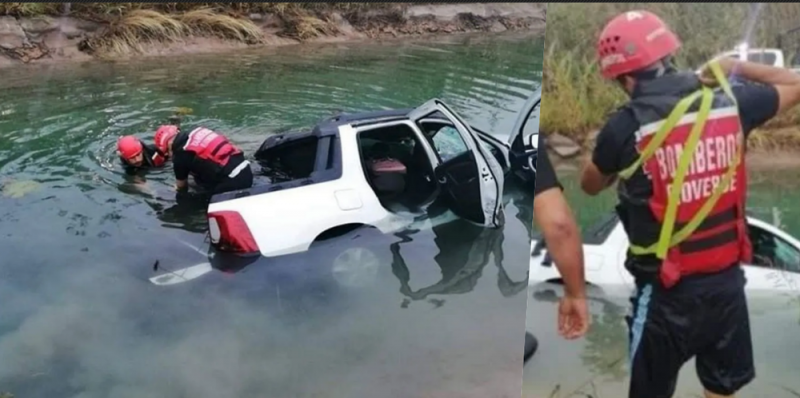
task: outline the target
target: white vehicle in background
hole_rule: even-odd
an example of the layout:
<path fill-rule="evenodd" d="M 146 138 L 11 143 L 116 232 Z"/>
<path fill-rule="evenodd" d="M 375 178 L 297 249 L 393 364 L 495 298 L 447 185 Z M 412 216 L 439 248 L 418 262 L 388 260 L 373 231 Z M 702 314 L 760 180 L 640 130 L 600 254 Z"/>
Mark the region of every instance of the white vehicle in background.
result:
<path fill-rule="evenodd" d="M 791 57 L 787 57 L 784 51 L 780 48 L 751 48 L 745 43 L 741 43 L 733 50 L 724 52 L 716 56 L 715 58 L 727 57 L 759 63 L 781 68 L 787 68 L 797 73 L 800 72 L 800 49 Z M 701 67 L 695 72 L 700 74 Z"/>
<path fill-rule="evenodd" d="M 778 48 L 751 48 L 745 43 L 739 45 L 736 49 L 722 53 L 721 56 L 726 57 L 731 57 L 736 59 L 749 61 L 782 68 L 786 67 L 784 52 Z"/>
<path fill-rule="evenodd" d="M 743 265 L 747 280 L 746 290 L 749 295 L 769 295 L 773 296 L 777 293 L 800 293 L 800 241 L 771 224 L 749 216 L 747 220 L 754 253 L 753 263 Z M 627 236 L 615 212 L 611 213 L 585 231 L 583 235 L 586 282 L 611 295 L 621 296 L 630 294 L 634 287 L 633 279 L 625 268 L 624 263 L 629 245 Z M 532 250 L 530 263 L 529 286 L 561 282 L 561 277 L 547 251 L 545 242 L 541 240 L 532 240 Z"/>

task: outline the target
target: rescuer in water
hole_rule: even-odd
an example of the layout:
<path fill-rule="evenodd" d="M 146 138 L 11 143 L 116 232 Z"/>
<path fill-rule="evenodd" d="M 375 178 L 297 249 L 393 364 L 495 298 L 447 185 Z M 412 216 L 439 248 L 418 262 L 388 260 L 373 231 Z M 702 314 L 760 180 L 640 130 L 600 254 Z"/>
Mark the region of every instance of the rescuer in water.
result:
<path fill-rule="evenodd" d="M 123 165 L 128 173 L 133 173 L 139 170 L 146 169 L 163 167 L 169 157 L 165 149 L 165 143 L 173 139 L 178 131 L 177 127 L 173 125 L 162 125 L 157 129 L 154 139 L 154 144 L 146 144 L 136 137 L 131 135 L 124 136 L 119 138 L 117 144 L 117 152 Z"/>
<path fill-rule="evenodd" d="M 154 145 L 144 143 L 136 137 L 131 135 L 127 135 L 119 138 L 117 144 L 117 153 L 127 174 L 133 174 L 141 170 L 162 167 L 166 161 L 166 155 Z"/>
<path fill-rule="evenodd" d="M 196 182 L 212 195 L 221 193 L 250 188 L 253 183 L 253 174 L 248 161 L 241 150 L 232 144 L 225 136 L 201 126 L 191 130 L 182 130 L 177 124 L 170 126 L 176 131 L 158 144 L 158 148 L 163 151 L 172 159 L 176 182 L 176 189 L 180 192 L 185 192 L 188 188 L 188 178 L 191 174 Z"/>
<path fill-rule="evenodd" d="M 745 280 L 740 264 L 752 257 L 745 216 L 747 182 L 744 164 L 744 142 L 752 130 L 800 103 L 800 75 L 786 69 L 725 58 L 708 63 L 700 76 L 676 70 L 670 59 L 680 49 L 679 39 L 659 17 L 646 11 L 629 11 L 610 20 L 598 38 L 597 49 L 602 77 L 614 81 L 631 99 L 613 114 L 598 134 L 594 152 L 583 168 L 580 185 L 587 194 L 595 195 L 619 179 L 617 211 L 631 243 L 625 265 L 636 281 L 632 315 L 628 317 L 630 348 L 630 398 L 670 397 L 674 394 L 678 372 L 684 363 L 695 356 L 698 376 L 708 397 L 732 396 L 755 378 L 748 310 L 744 292 Z M 725 77 L 735 72 L 739 82 L 732 87 Z"/>

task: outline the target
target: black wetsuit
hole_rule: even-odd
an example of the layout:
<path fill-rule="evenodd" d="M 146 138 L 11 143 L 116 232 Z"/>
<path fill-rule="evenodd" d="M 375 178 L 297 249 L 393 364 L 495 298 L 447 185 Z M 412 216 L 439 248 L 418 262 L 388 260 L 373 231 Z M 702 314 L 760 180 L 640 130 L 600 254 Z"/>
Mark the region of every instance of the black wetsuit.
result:
<path fill-rule="evenodd" d="M 165 157 L 163 153 L 157 149 L 154 145 L 150 144 L 142 143 L 142 147 L 143 162 L 138 166 L 131 165 L 121 157 L 119 159 L 126 174 L 133 175 L 145 170 L 163 166 Z"/>
<path fill-rule="evenodd" d="M 253 183 L 253 174 L 249 164 L 239 167 L 247 160 L 242 152 L 235 153 L 227 157 L 227 162 L 223 164 L 212 159 L 203 158 L 193 151 L 184 149 L 194 128 L 181 131 L 174 140 L 172 145 L 174 174 L 177 180 L 187 180 L 189 175 L 193 176 L 197 184 L 202 186 L 210 194 L 215 194 L 250 188 Z"/>

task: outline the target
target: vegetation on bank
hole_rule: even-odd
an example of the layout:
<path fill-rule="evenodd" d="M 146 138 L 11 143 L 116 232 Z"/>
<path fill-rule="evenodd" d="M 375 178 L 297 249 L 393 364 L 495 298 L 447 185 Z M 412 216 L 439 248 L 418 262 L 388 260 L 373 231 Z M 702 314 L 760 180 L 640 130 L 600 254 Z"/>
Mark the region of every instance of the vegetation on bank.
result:
<path fill-rule="evenodd" d="M 66 15 L 109 24 L 105 29 L 82 42 L 80 46 L 82 50 L 104 58 L 141 51 L 143 47 L 152 42 L 177 42 L 191 36 L 214 37 L 238 41 L 249 44 L 257 44 L 263 41 L 262 29 L 249 17 L 254 14 L 272 15 L 278 18 L 283 26 L 281 35 L 303 41 L 322 35 L 331 35 L 339 32 L 331 16 L 331 12 L 338 12 L 349 20 L 358 21 L 366 12 L 395 10 L 399 11 L 410 3 L 0 3 L 0 14 L 19 17 L 54 16 Z"/>
<path fill-rule="evenodd" d="M 203 9 L 213 9 L 218 12 L 237 14 L 243 16 L 254 13 L 267 13 L 283 16 L 301 13 L 310 13 L 336 11 L 344 13 L 360 12 L 379 9 L 386 9 L 394 5 L 403 5 L 412 3 L 268 3 L 264 2 L 252 3 L 245 2 L 231 3 L 160 2 L 156 3 L 94 2 L 90 3 L 44 3 L 4 2 L 0 5 L 0 15 L 10 15 L 20 17 L 28 17 L 42 15 L 58 16 L 67 14 L 71 16 L 110 20 L 136 10 L 151 10 L 166 13 L 178 13 Z"/>
<path fill-rule="evenodd" d="M 635 9 L 644 9 L 657 13 L 677 32 L 684 45 L 676 60 L 680 67 L 695 69 L 720 52 L 732 49 L 744 37 L 752 3 L 548 3 L 548 23 L 544 64 L 543 97 L 541 128 L 544 133 L 558 133 L 586 145 L 591 133 L 602 126 L 608 114 L 625 101 L 625 93 L 599 76 L 594 51 L 595 39 L 606 22 L 618 13 Z M 800 3 L 765 3 L 755 23 L 750 47 L 776 46 L 777 35 L 800 25 Z M 800 147 L 800 111 L 772 121 L 753 135 L 753 146 L 764 148 Z M 789 39 L 791 47 L 783 51 L 794 50 L 800 42 L 798 35 Z"/>

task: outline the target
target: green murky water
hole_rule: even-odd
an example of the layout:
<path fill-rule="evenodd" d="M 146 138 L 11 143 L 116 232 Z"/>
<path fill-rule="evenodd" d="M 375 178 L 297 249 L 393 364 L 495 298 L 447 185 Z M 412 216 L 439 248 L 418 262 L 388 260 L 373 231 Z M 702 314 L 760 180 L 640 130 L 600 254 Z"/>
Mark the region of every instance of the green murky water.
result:
<path fill-rule="evenodd" d="M 469 121 L 501 137 L 508 135 L 520 106 L 541 80 L 543 36 L 463 36 L 439 40 L 290 47 L 253 52 L 145 60 L 136 62 L 3 70 L 0 87 L 0 304 L 0 389 L 22 397 L 347 397 L 518 397 L 526 295 L 531 199 L 508 184 L 505 229 L 488 232 L 457 222 L 422 230 L 405 237 L 390 236 L 370 244 L 382 265 L 357 285 L 341 282 L 326 265 L 333 252 L 321 250 L 255 264 L 231 276 L 215 272 L 181 285 L 161 287 L 148 283 L 155 260 L 163 270 L 178 269 L 204 261 L 204 211 L 176 206 L 169 169 L 148 174 L 144 189 L 123 174 L 113 154 L 116 137 L 132 133 L 147 138 L 178 107 L 191 108 L 188 123 L 200 123 L 223 132 L 251 155 L 268 134 L 309 125 L 336 112 L 413 106 L 433 97 L 441 97 Z"/>

